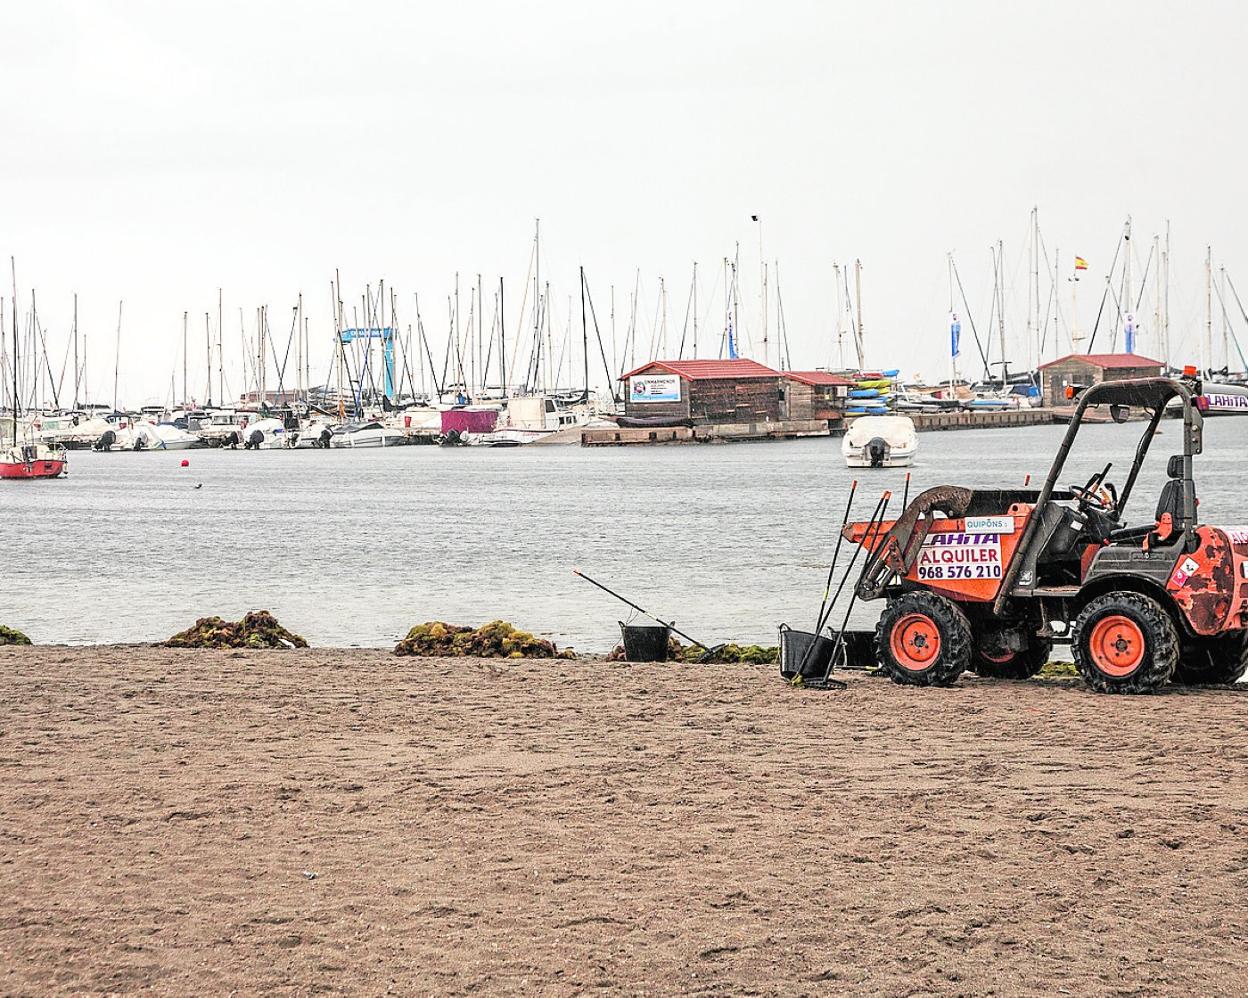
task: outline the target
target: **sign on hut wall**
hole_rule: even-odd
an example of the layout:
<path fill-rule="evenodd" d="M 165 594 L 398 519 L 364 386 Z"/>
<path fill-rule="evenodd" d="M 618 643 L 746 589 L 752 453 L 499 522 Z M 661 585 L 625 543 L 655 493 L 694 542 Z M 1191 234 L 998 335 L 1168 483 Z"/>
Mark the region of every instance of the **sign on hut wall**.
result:
<path fill-rule="evenodd" d="M 661 403 L 680 402 L 681 398 L 680 376 L 676 375 L 642 375 L 629 378 L 629 401 L 633 403 Z"/>

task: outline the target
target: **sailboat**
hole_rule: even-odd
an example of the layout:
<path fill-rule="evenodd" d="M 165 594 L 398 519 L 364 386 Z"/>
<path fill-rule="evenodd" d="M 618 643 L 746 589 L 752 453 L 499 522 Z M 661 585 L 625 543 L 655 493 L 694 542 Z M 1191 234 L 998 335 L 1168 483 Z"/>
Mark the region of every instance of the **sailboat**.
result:
<path fill-rule="evenodd" d="M 31 439 L 19 443 L 19 401 L 20 395 L 18 381 L 18 319 L 16 297 L 16 282 L 14 278 L 13 315 L 12 399 L 11 404 L 12 430 L 12 445 L 0 452 L 0 479 L 25 480 L 58 478 L 66 472 L 65 451 Z"/>

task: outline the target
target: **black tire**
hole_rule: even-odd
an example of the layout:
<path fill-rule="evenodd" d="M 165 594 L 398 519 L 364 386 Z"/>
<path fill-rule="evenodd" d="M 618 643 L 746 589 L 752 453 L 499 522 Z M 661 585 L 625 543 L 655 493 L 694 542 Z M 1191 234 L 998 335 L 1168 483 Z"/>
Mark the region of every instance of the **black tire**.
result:
<path fill-rule="evenodd" d="M 970 665 L 973 641 L 970 624 L 964 612 L 953 601 L 929 592 L 910 592 L 888 603 L 876 627 L 875 639 L 876 655 L 882 669 L 896 684 L 919 686 L 951 686 Z M 917 669 L 915 660 L 901 661 L 894 652 L 895 638 L 897 648 L 913 647 L 919 656 L 932 647 L 929 634 L 939 638 L 934 655 Z M 900 628 L 908 631 L 917 625 L 924 631 L 911 642 Z"/>
<path fill-rule="evenodd" d="M 1135 694 L 1155 692 L 1169 681 L 1175 670 L 1179 656 L 1179 640 L 1175 625 L 1169 614 L 1155 599 L 1138 593 L 1124 591 L 1105 594 L 1090 601 L 1079 614 L 1072 628 L 1072 649 L 1077 670 L 1090 687 L 1097 692 Z M 1139 649 L 1131 649 L 1129 641 L 1120 636 L 1115 643 L 1098 635 L 1098 625 L 1114 626 L 1112 618 L 1124 619 L 1130 623 L 1124 625 L 1143 639 Z M 1115 667 L 1103 647 L 1093 650 L 1093 640 L 1104 641 L 1127 658 L 1137 656 L 1134 663 L 1124 660 Z M 1112 638 L 1113 631 L 1108 629 L 1105 634 Z"/>
<path fill-rule="evenodd" d="M 1185 644 L 1173 676 L 1174 683 L 1185 685 L 1217 685 L 1235 683 L 1248 672 L 1248 632 L 1238 631 L 1211 638 L 1192 639 Z"/>
<path fill-rule="evenodd" d="M 1005 658 L 992 656 L 983 646 L 981 642 L 977 642 L 971 665 L 972 670 L 984 678 L 1016 680 L 1025 680 L 1035 676 L 1049 661 L 1052 649 L 1052 639 L 1030 635 L 1028 647 Z"/>

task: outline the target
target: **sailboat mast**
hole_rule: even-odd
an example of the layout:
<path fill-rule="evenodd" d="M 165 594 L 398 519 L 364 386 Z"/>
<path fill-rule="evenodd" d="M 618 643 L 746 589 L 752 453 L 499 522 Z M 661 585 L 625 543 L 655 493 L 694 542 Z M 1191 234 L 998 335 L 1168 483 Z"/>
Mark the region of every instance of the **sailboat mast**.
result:
<path fill-rule="evenodd" d="M 954 318 L 954 283 L 952 251 L 947 253 L 947 262 L 949 293 L 949 309 L 948 313 L 950 326 L 950 379 L 949 383 L 950 391 L 949 398 L 955 398 L 956 370 L 956 357 L 954 352 L 953 335 L 952 331 Z"/>
<path fill-rule="evenodd" d="M 1132 341 L 1134 340 L 1134 328 L 1135 322 L 1131 278 L 1132 249 L 1131 242 L 1131 219 L 1129 215 L 1126 221 L 1124 237 L 1125 251 L 1124 278 L 1124 303 L 1127 310 L 1126 319 L 1127 327 L 1132 330 Z M 1129 345 L 1124 343 L 1127 352 L 1133 352 L 1130 348 L 1135 346 L 1133 341 Z"/>
<path fill-rule="evenodd" d="M 760 286 L 763 348 L 763 365 L 769 365 L 768 333 L 768 280 L 767 265 L 764 258 L 763 247 L 763 231 L 761 217 L 755 215 L 758 225 L 760 273 Z"/>
<path fill-rule="evenodd" d="M 865 367 L 861 288 L 861 274 L 862 268 L 860 258 L 856 258 L 855 263 L 855 297 L 856 307 L 855 342 L 858 362 L 860 371 Z"/>
<path fill-rule="evenodd" d="M 1001 378 L 1003 389 L 1006 383 L 1008 372 L 1006 353 L 1006 345 L 1004 315 L 1004 293 L 1003 240 L 998 240 L 996 257 L 997 269 L 996 282 L 997 290 L 999 341 L 1001 353 Z"/>
<path fill-rule="evenodd" d="M 1220 264 L 1220 308 L 1222 319 L 1222 341 L 1224 365 L 1229 372 L 1230 364 L 1227 309 L 1226 308 L 1226 291 L 1227 291 L 1225 266 Z"/>
<path fill-rule="evenodd" d="M 76 411 L 79 405 L 79 349 L 77 294 L 74 294 L 73 328 L 74 350 L 74 368 L 75 378 L 74 401 L 73 406 Z"/>
<path fill-rule="evenodd" d="M 692 355 L 695 360 L 697 357 L 698 309 L 697 300 L 697 262 L 693 262 L 692 293 L 693 327 Z"/>
<path fill-rule="evenodd" d="M 12 361 L 13 389 L 11 410 L 13 435 L 13 445 L 16 449 L 18 442 L 17 430 L 19 411 L 19 397 L 18 374 L 19 367 L 18 354 L 19 349 L 18 336 L 18 317 L 17 290 L 15 268 L 15 257 L 11 257 L 12 291 L 12 317 L 13 339 Z"/>
<path fill-rule="evenodd" d="M 540 341 L 541 333 L 540 326 L 542 310 L 540 306 L 541 299 L 540 294 L 540 218 L 535 220 L 534 257 L 533 293 L 534 303 L 534 345 L 533 349 L 540 352 Z"/>
<path fill-rule="evenodd" d="M 1041 351 L 1042 321 L 1041 317 L 1040 290 L 1040 250 L 1038 216 L 1038 206 L 1033 206 L 1032 250 L 1033 276 L 1035 365 L 1037 369 L 1042 360 Z"/>
<path fill-rule="evenodd" d="M 122 319 L 122 313 L 124 301 L 119 301 L 118 320 L 115 353 L 114 387 L 113 408 L 115 414 L 118 410 L 118 389 L 119 373 L 120 351 L 120 338 Z"/>
<path fill-rule="evenodd" d="M 1206 371 L 1210 370 L 1213 364 L 1212 349 L 1212 277 L 1211 246 L 1207 246 L 1205 269 L 1206 269 L 1206 326 L 1204 367 Z"/>
<path fill-rule="evenodd" d="M 296 399 L 302 399 L 304 390 L 303 377 L 303 332 L 304 326 L 302 312 L 302 293 L 299 291 L 296 308 Z"/>
<path fill-rule="evenodd" d="M 208 312 L 205 312 L 205 330 L 206 352 L 206 398 L 208 407 L 212 406 L 212 389 L 211 368 L 211 341 L 210 316 Z"/>
<path fill-rule="evenodd" d="M 219 399 L 221 404 L 225 404 L 224 391 L 223 366 L 223 296 L 222 289 L 218 288 L 218 364 L 219 386 Z"/>
<path fill-rule="evenodd" d="M 1155 276 L 1154 311 L 1154 328 L 1157 338 L 1157 346 L 1163 358 L 1163 363 L 1168 365 L 1168 357 L 1165 351 L 1162 330 L 1162 314 L 1163 272 L 1164 260 L 1161 253 L 1160 235 L 1155 234 L 1154 239 L 1153 255 L 1157 261 Z"/>
<path fill-rule="evenodd" d="M 1169 305 L 1170 275 L 1170 222 L 1167 218 L 1166 225 L 1166 234 L 1164 255 L 1165 271 L 1165 283 L 1163 301 L 1164 351 L 1163 358 L 1169 367 L 1171 356 Z"/>
<path fill-rule="evenodd" d="M 505 359 L 505 312 L 504 289 L 504 278 L 500 275 L 499 282 L 499 326 L 500 348 L 499 364 L 501 388 L 501 393 L 504 400 L 507 396 L 507 371 Z"/>
<path fill-rule="evenodd" d="M 589 398 L 589 369 L 587 323 L 585 293 L 585 278 L 583 265 L 580 269 L 580 285 L 582 320 L 583 359 L 584 363 L 584 397 L 587 402 Z"/>
<path fill-rule="evenodd" d="M 183 322 L 183 395 L 182 403 L 185 406 L 188 400 L 188 311 L 184 311 Z"/>

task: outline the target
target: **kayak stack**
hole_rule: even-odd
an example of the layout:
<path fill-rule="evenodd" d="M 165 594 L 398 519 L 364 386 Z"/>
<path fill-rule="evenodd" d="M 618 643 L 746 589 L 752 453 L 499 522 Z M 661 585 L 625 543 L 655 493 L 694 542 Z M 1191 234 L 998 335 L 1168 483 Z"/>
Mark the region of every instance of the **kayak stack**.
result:
<path fill-rule="evenodd" d="M 845 411 L 847 415 L 885 415 L 892 411 L 896 398 L 894 389 L 899 370 L 894 370 L 875 372 L 861 372 L 855 381 L 854 387 L 850 388 Z"/>

